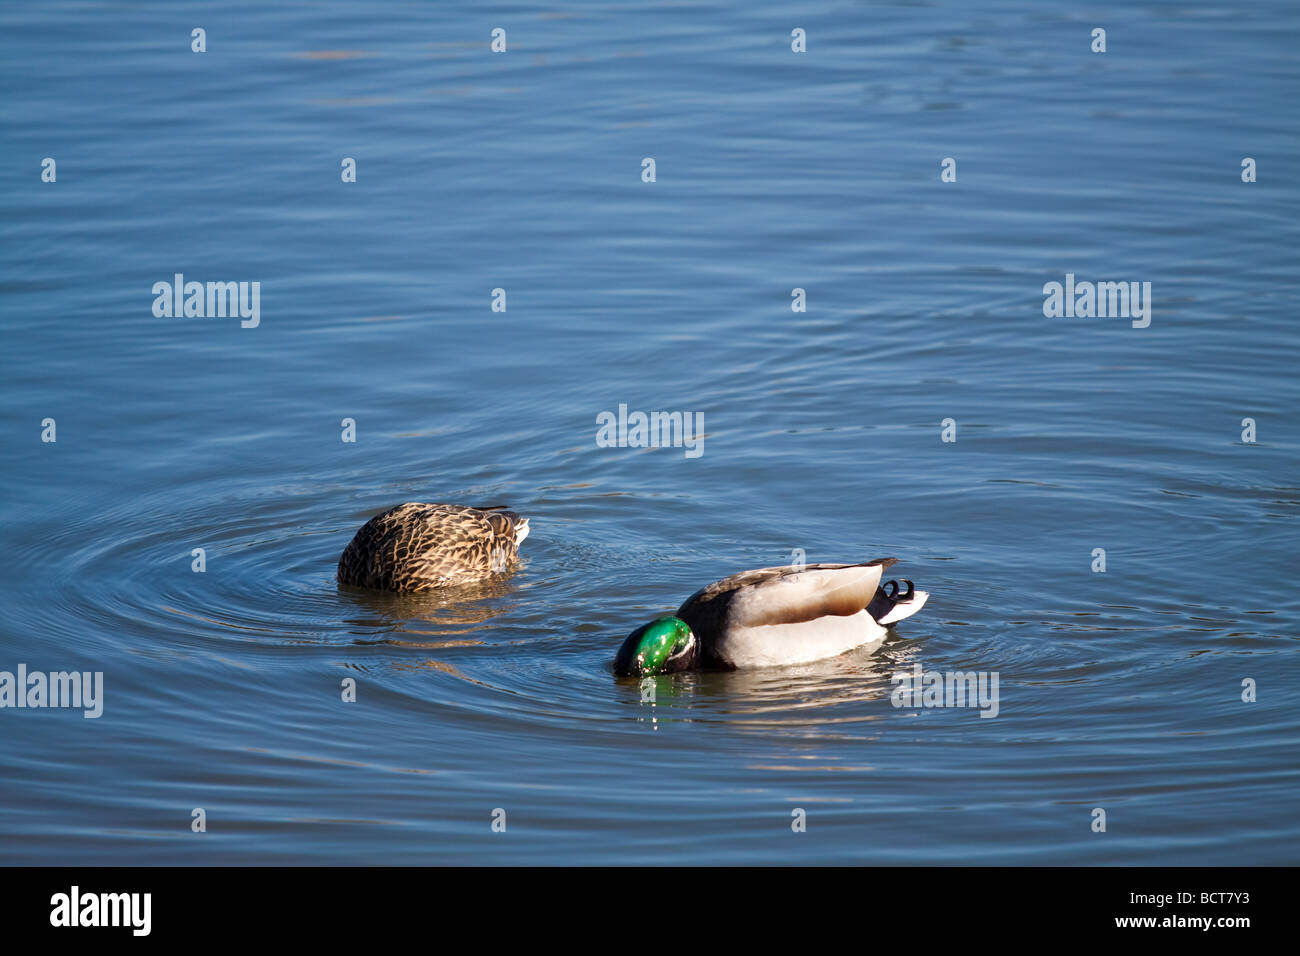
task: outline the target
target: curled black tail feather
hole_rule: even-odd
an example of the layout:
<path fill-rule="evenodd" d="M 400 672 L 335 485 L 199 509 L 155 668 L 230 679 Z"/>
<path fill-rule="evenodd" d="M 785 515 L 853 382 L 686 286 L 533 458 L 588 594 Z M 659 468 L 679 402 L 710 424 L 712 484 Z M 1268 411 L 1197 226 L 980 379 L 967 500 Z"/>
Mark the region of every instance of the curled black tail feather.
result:
<path fill-rule="evenodd" d="M 914 583 L 910 580 L 904 579 L 907 588 L 905 592 L 900 593 L 900 584 L 896 581 L 891 579 L 878 588 L 875 595 L 867 608 L 868 613 L 878 622 L 889 614 L 898 604 L 905 603 L 913 598 L 915 593 Z"/>

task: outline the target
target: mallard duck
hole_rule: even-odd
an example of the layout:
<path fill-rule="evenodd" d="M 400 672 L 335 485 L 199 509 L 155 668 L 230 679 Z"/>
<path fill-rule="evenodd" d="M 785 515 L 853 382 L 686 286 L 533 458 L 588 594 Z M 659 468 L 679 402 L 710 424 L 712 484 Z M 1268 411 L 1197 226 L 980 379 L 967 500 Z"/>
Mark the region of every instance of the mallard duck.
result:
<path fill-rule="evenodd" d="M 507 570 L 517 559 L 519 545 L 529 533 L 528 519 L 502 506 L 474 507 L 450 504 L 407 502 L 374 516 L 358 531 L 339 558 L 337 576 L 341 584 L 393 591 L 420 591 L 482 581 Z"/>
<path fill-rule="evenodd" d="M 919 611 L 929 596 L 905 579 L 905 592 L 895 580 L 880 586 L 882 572 L 897 562 L 894 557 L 858 564 L 817 564 L 766 568 L 738 573 L 700 589 L 683 603 L 674 616 L 657 619 L 631 632 L 617 653 L 613 669 L 618 676 L 650 675 L 704 668 L 734 669 L 803 663 L 834 656 L 870 644 L 872 651 L 883 642 L 888 626 Z"/>

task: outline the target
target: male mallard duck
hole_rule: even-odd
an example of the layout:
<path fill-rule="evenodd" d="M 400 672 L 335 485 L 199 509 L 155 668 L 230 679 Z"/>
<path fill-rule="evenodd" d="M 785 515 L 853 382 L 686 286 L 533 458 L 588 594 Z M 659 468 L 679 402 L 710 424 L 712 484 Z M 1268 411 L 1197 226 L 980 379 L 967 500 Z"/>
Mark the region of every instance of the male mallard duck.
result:
<path fill-rule="evenodd" d="M 880 586 L 882 572 L 897 562 L 893 557 L 860 564 L 817 564 L 768 568 L 738 573 L 701 589 L 684 602 L 673 617 L 662 617 L 636 630 L 626 639 L 615 658 L 614 669 L 618 676 L 660 674 L 706 667 L 731 669 L 803 663 L 835 656 L 866 644 L 876 649 L 886 636 L 888 625 L 918 612 L 929 596 L 908 582 L 904 593 L 895 580 Z"/>
<path fill-rule="evenodd" d="M 505 570 L 517 560 L 518 547 L 529 532 L 528 519 L 500 506 L 477 508 L 458 505 L 407 502 L 375 516 L 358 531 L 339 559 L 337 577 L 341 584 L 395 591 L 420 591 L 481 581 Z"/>

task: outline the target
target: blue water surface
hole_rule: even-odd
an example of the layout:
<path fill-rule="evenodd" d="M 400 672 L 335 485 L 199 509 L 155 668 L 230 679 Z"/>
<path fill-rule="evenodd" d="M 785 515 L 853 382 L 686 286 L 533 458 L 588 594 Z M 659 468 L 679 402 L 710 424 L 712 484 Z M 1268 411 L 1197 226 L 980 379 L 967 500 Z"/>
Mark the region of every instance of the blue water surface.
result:
<path fill-rule="evenodd" d="M 0 863 L 1296 864 L 1300 451 L 1297 437 L 1300 12 L 1294 4 L 748 3 L 330 3 L 41 3 L 0 7 L 0 438 L 1 670 L 102 671 L 104 712 L 0 708 Z M 608 666 L 623 635 L 717 577 L 793 560 L 797 548 L 812 562 L 892 556 L 932 599 L 878 651 L 792 668 L 616 681 Z M 414 598 L 338 588 L 336 557 L 366 517 L 404 500 L 509 503 L 532 520 L 518 572 L 485 586 Z M 915 667 L 999 675 L 999 710 L 894 707 L 891 676 Z M 1150 322 L 1044 315 L 1044 284 L 1078 280 L 1151 282 Z M 154 283 L 186 280 L 260 282 L 259 321 L 154 315 Z M 596 417 L 619 408 L 702 414 L 702 450 L 599 446 Z"/>

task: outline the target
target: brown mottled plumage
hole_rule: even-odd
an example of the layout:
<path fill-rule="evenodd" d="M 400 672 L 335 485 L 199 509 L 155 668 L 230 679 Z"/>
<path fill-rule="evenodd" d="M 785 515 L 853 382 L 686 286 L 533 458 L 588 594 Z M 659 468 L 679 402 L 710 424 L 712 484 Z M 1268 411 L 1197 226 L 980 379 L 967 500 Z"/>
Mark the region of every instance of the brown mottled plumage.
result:
<path fill-rule="evenodd" d="M 338 581 L 342 584 L 393 591 L 420 591 L 482 581 L 508 569 L 517 560 L 519 543 L 528 535 L 528 519 L 500 506 L 477 508 L 451 504 L 407 502 L 375 516 L 358 531 L 338 561 Z"/>

